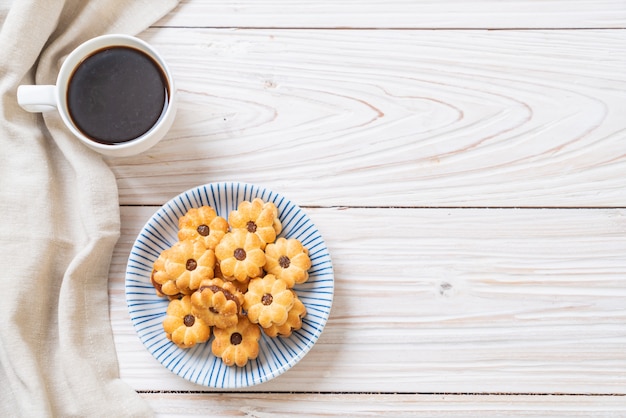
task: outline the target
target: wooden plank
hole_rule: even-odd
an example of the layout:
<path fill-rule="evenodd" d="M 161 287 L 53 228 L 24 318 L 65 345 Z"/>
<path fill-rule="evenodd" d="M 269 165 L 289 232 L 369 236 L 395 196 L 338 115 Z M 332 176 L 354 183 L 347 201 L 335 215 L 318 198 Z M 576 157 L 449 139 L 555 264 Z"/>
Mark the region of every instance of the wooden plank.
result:
<path fill-rule="evenodd" d="M 575 28 L 624 27 L 626 20 L 626 4 L 621 0 L 603 0 L 599 1 L 579 0 L 504 1 L 492 0 L 469 1 L 463 0 L 418 1 L 410 0 L 323 0 L 314 2 L 285 0 L 253 0 L 213 2 L 206 0 L 183 0 L 178 7 L 154 26 L 235 27 L 340 28 Z"/>
<path fill-rule="evenodd" d="M 626 168 L 626 117 L 618 109 L 626 109 L 626 30 L 546 31 L 425 31 L 249 30 L 167 29 L 150 30 L 141 36 L 155 45 L 171 63 L 180 91 L 180 111 L 168 138 L 146 153 L 136 157 L 108 160 L 117 175 L 121 204 L 160 204 L 186 189 L 211 181 L 234 180 L 258 183 L 291 197 L 303 205 L 463 207 L 471 206 L 626 207 L 626 192 L 622 178 Z"/>
<path fill-rule="evenodd" d="M 561 210 L 465 209 L 375 209 L 305 208 L 325 238 L 335 268 L 336 292 L 330 319 L 318 343 L 299 364 L 281 376 L 252 390 L 302 392 L 493 393 L 626 394 L 626 258 L 626 211 L 614 209 Z M 171 374 L 146 351 L 136 336 L 129 319 L 123 293 L 125 261 L 138 231 L 157 208 L 125 206 L 122 210 L 122 236 L 116 248 L 110 274 L 110 298 L 112 322 L 122 378 L 139 391 L 205 390 Z"/>
<path fill-rule="evenodd" d="M 600 396 L 495 396 L 473 395 L 396 395 L 374 394 L 280 394 L 273 393 L 219 394 L 186 394 L 142 393 L 141 396 L 148 401 L 157 416 L 178 417 L 209 416 L 252 416 L 291 417 L 295 416 L 322 417 L 357 416 L 410 417 L 462 417 L 466 418 L 507 417 L 622 417 L 626 412 L 626 400 L 622 397 Z"/>

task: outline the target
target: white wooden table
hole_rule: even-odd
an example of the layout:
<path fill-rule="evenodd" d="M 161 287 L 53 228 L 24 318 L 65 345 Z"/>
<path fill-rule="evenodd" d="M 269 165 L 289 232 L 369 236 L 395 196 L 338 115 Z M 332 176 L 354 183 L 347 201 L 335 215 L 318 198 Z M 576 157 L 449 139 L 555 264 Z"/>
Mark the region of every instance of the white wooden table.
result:
<path fill-rule="evenodd" d="M 158 415 L 332 416 L 336 415 L 501 416 L 626 416 L 626 0 L 410 0 L 230 1 L 188 0 L 139 36 L 155 45 L 167 58 L 179 83 L 180 111 L 168 138 L 142 156 L 108 160 L 118 178 L 123 234 L 116 248 L 110 274 L 110 308 L 121 376 L 150 403 Z M 334 262 L 336 291 L 331 316 L 319 341 L 300 363 L 274 380 L 242 391 L 217 391 L 193 384 L 169 372 L 148 353 L 133 331 L 124 297 L 124 270 L 131 245 L 144 222 L 168 199 L 196 185 L 220 181 L 240 181 L 261 185 L 286 196 L 303 207 L 323 235 Z"/>

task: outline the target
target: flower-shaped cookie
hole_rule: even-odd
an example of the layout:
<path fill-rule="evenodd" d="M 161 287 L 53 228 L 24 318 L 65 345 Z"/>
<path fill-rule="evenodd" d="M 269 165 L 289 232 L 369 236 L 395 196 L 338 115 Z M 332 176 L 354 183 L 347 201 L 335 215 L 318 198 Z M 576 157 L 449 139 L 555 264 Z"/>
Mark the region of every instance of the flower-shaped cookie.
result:
<path fill-rule="evenodd" d="M 207 325 L 222 328 L 226 328 L 235 325 L 238 321 L 238 317 L 241 312 L 243 301 L 243 294 L 237 290 L 233 283 L 214 278 L 209 280 L 202 281 L 198 290 L 191 295 L 192 313 L 203 320 Z"/>
<path fill-rule="evenodd" d="M 233 277 L 238 281 L 245 282 L 248 278 L 259 277 L 262 273 L 262 268 L 265 263 L 265 254 L 261 248 L 262 243 L 256 234 L 250 233 L 243 229 L 236 229 L 226 234 L 217 246 L 215 250 L 215 254 L 219 262 L 221 272 L 226 278 Z"/>
<path fill-rule="evenodd" d="M 258 356 L 259 350 L 259 346 L 258 342 L 261 336 L 261 332 L 257 324 L 252 324 L 245 315 L 241 315 L 236 325 L 224 329 L 214 328 L 214 334 L 215 338 L 212 344 L 212 351 L 214 355 L 221 358 L 225 364 L 229 366 L 236 365 L 243 368 L 250 359 L 254 359 Z"/>
<path fill-rule="evenodd" d="M 173 299 L 177 299 L 183 296 L 174 285 L 174 291 L 178 291 L 177 293 L 170 295 L 164 294 L 162 288 L 164 286 L 155 281 L 155 274 L 157 274 L 157 271 L 164 271 L 164 257 L 158 257 L 153 266 L 153 269 L 151 275 L 151 283 L 155 289 L 157 297 L 167 297 L 171 300 Z"/>
<path fill-rule="evenodd" d="M 153 265 L 153 268 L 151 276 L 151 283 L 156 290 L 156 294 L 160 297 L 166 296 L 168 297 L 175 298 L 180 295 L 182 295 L 181 291 L 176 285 L 175 280 L 170 279 L 165 268 L 165 261 L 168 256 L 168 252 L 172 249 L 168 249 L 163 251 L 155 261 Z"/>
<path fill-rule="evenodd" d="M 186 240 L 177 242 L 171 247 L 163 251 L 154 264 L 154 271 L 152 278 L 157 284 L 161 286 L 160 292 L 166 295 L 174 295 L 179 293 L 190 294 L 199 287 L 202 280 L 213 278 L 215 263 L 216 262 L 213 250 L 207 248 L 199 241 Z"/>
<path fill-rule="evenodd" d="M 178 238 L 180 241 L 187 240 L 200 240 L 207 248 L 214 249 L 219 242 L 228 230 L 228 223 L 225 219 L 217 215 L 215 210 L 209 206 L 202 206 L 202 207 L 190 209 L 186 214 L 179 219 L 179 225 Z"/>
<path fill-rule="evenodd" d="M 163 327 L 167 337 L 169 339 L 181 348 L 188 348 L 193 346 L 198 343 L 204 343 L 210 338 L 211 330 L 209 326 L 205 324 L 203 320 L 192 314 L 191 307 L 190 297 L 187 295 L 179 299 L 174 299 L 169 303 L 163 323 Z"/>
<path fill-rule="evenodd" d="M 228 218 L 228 222 L 232 230 L 237 229 L 243 229 L 258 236 L 262 243 L 261 248 L 264 249 L 267 243 L 275 242 L 276 236 L 282 231 L 282 226 L 278 217 L 278 211 L 275 205 L 270 202 L 265 203 L 259 197 L 251 201 L 244 201 L 239 204 L 236 210 L 230 212 Z"/>
<path fill-rule="evenodd" d="M 281 336 L 282 337 L 289 337 L 294 330 L 299 330 L 302 326 L 302 319 L 306 314 L 306 309 L 303 303 L 296 297 L 293 306 L 289 311 L 287 321 L 281 325 L 273 325 L 264 329 L 265 334 L 271 337 Z"/>
<path fill-rule="evenodd" d="M 258 323 L 264 328 L 268 328 L 274 325 L 282 325 L 288 320 L 288 313 L 294 303 L 294 294 L 288 287 L 286 282 L 271 274 L 268 274 L 262 278 L 258 278 L 250 280 L 248 290 L 244 297 L 244 307 L 251 322 Z"/>
<path fill-rule="evenodd" d="M 289 288 L 297 284 L 304 283 L 308 278 L 308 271 L 311 267 L 311 261 L 308 254 L 308 250 L 304 248 L 299 240 L 295 239 L 286 239 L 281 237 L 277 239 L 275 243 L 268 244 L 265 249 L 266 258 L 265 271 L 272 274 L 286 281 Z"/>

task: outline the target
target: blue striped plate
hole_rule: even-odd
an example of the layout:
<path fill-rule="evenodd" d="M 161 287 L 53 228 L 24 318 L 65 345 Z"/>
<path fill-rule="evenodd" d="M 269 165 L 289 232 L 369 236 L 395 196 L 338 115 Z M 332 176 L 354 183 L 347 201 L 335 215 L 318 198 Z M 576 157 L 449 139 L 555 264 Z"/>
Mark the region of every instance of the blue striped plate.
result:
<path fill-rule="evenodd" d="M 130 254 L 125 276 L 126 296 L 131 320 L 140 339 L 150 353 L 170 371 L 194 383 L 215 388 L 242 388 L 265 382 L 283 373 L 297 363 L 312 347 L 319 337 L 327 321 L 331 308 L 334 290 L 334 274 L 328 250 L 318 230 L 305 213 L 296 205 L 281 195 L 258 186 L 241 183 L 213 183 L 191 189 L 170 200 L 153 215 L 138 235 Z M 152 265 L 161 252 L 177 241 L 178 218 L 191 208 L 206 205 L 211 206 L 224 218 L 244 200 L 249 201 L 257 197 L 276 204 L 283 227 L 280 236 L 299 239 L 308 250 L 312 261 L 308 282 L 294 286 L 297 293 L 307 309 L 302 328 L 287 338 L 279 337 L 271 338 L 262 333 L 258 358 L 250 361 L 244 368 L 226 366 L 211 351 L 211 341 L 188 349 L 181 349 L 167 339 L 161 326 L 168 303 L 168 299 L 158 297 L 151 283 Z"/>

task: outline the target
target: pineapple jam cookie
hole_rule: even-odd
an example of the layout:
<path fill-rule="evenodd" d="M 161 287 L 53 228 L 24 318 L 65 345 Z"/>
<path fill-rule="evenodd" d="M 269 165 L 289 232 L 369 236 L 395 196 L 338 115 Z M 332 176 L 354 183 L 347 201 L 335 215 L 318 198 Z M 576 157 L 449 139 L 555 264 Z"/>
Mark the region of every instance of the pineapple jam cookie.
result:
<path fill-rule="evenodd" d="M 163 251 L 154 264 L 154 272 L 152 276 L 154 282 L 160 286 L 160 292 L 165 295 L 190 294 L 199 287 L 202 280 L 213 278 L 216 260 L 213 250 L 206 248 L 200 241 L 177 241 L 172 247 Z"/>
<path fill-rule="evenodd" d="M 270 202 L 265 202 L 258 197 L 251 201 L 244 201 L 239 204 L 236 210 L 230 212 L 228 216 L 228 222 L 232 230 L 237 229 L 243 229 L 258 236 L 262 243 L 261 249 L 264 249 L 267 244 L 275 241 L 276 237 L 282 230 L 282 225 L 278 217 L 278 210 L 274 204 Z"/>
<path fill-rule="evenodd" d="M 274 337 L 278 336 L 285 337 L 289 337 L 292 333 L 294 331 L 301 329 L 302 325 L 302 319 L 306 314 L 306 309 L 304 304 L 295 296 L 293 307 L 289 311 L 287 321 L 281 325 L 273 325 L 263 330 L 267 336 Z"/>
<path fill-rule="evenodd" d="M 212 351 L 215 356 L 220 357 L 225 364 L 229 366 L 236 365 L 243 368 L 249 360 L 257 358 L 259 351 L 259 341 L 261 336 L 261 332 L 259 326 L 250 322 L 246 315 L 241 315 L 235 325 L 224 329 L 214 328 L 214 339 L 212 343 Z"/>
<path fill-rule="evenodd" d="M 155 274 L 159 271 L 164 271 L 164 257 L 159 256 L 153 265 L 153 269 L 151 275 L 151 284 L 155 289 L 157 297 L 166 297 L 171 300 L 174 299 L 178 299 L 184 295 L 174 286 L 173 292 L 178 292 L 170 295 L 163 293 L 163 286 L 155 280 Z M 166 292 L 168 289 L 166 285 Z"/>
<path fill-rule="evenodd" d="M 266 259 L 265 272 L 273 274 L 277 277 L 286 281 L 289 288 L 291 288 L 296 284 L 304 283 L 309 277 L 308 271 L 312 264 L 308 254 L 308 250 L 304 247 L 300 241 L 296 239 L 287 239 L 282 237 L 277 239 L 275 243 L 268 244 L 265 249 Z"/>
<path fill-rule="evenodd" d="M 206 247 L 214 250 L 216 246 L 229 229 L 228 222 L 223 218 L 217 215 L 216 211 L 211 206 L 203 206 L 198 208 L 193 208 L 187 211 L 186 214 L 179 218 L 179 224 L 178 238 L 180 241 L 187 240 L 200 240 Z"/>
<path fill-rule="evenodd" d="M 250 278 L 259 277 L 263 272 L 262 268 L 265 263 L 265 254 L 261 247 L 262 243 L 256 234 L 250 233 L 243 229 L 235 229 L 225 235 L 215 249 L 215 254 L 219 262 L 221 273 L 225 278 L 232 277 L 239 282 L 244 282 Z"/>
<path fill-rule="evenodd" d="M 227 328 L 234 325 L 238 322 L 238 317 L 241 313 L 243 302 L 243 294 L 239 292 L 233 283 L 216 278 L 202 281 L 198 290 L 191 295 L 192 313 L 197 317 L 201 318 L 207 325 L 222 328 Z"/>
<path fill-rule="evenodd" d="M 282 325 L 288 320 L 288 314 L 294 303 L 295 298 L 294 294 L 285 281 L 271 274 L 267 274 L 262 278 L 258 278 L 250 280 L 248 290 L 244 297 L 244 307 L 251 322 L 260 324 L 264 328 L 268 328 L 274 325 Z"/>
<path fill-rule="evenodd" d="M 166 334 L 167 338 L 182 348 L 189 348 L 198 343 L 203 343 L 209 340 L 211 333 L 210 327 L 201 319 L 195 316 L 191 311 L 191 305 L 190 296 L 186 295 L 180 299 L 170 300 L 163 323 L 163 328 Z"/>

